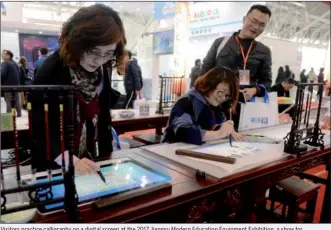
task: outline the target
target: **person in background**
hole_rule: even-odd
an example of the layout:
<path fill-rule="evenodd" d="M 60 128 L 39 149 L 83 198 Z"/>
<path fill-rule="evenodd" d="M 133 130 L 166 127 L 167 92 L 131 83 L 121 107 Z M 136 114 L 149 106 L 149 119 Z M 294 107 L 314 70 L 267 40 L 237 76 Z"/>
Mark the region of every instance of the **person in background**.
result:
<path fill-rule="evenodd" d="M 20 85 L 26 85 L 29 83 L 26 81 L 31 81 L 32 79 L 33 78 L 29 78 L 28 74 L 29 70 L 27 67 L 27 61 L 25 57 L 23 55 L 18 62 L 20 74 Z"/>
<path fill-rule="evenodd" d="M 226 118 L 231 108 L 235 110 L 239 95 L 239 84 L 238 77 L 229 69 L 221 67 L 214 67 L 205 74 L 197 79 L 195 83 L 195 88 L 193 88 L 176 102 L 171 111 L 167 127 L 161 142 L 184 142 L 199 145 L 205 142 L 220 139 L 231 135 L 236 140 L 241 140 L 242 136 L 235 131 L 232 120 L 227 120 Z"/>
<path fill-rule="evenodd" d="M 292 89 L 297 83 L 292 77 L 285 79 L 282 83 L 278 84 L 275 85 L 271 87 L 271 92 L 277 92 L 277 96 L 280 97 L 290 97 L 290 89 Z M 289 105 L 279 104 L 278 107 L 278 112 L 280 113 L 282 112 L 289 107 Z M 287 112 L 292 118 L 294 110 L 293 108 Z"/>
<path fill-rule="evenodd" d="M 29 69 L 27 67 L 27 61 L 25 57 L 23 55 L 18 62 L 19 67 L 20 79 L 20 85 L 24 86 L 25 85 L 29 85 L 29 81 L 32 81 L 32 78 L 29 78 L 28 75 Z M 21 100 L 22 106 L 25 110 L 26 108 L 26 102 L 27 96 L 26 92 L 21 92 Z"/>
<path fill-rule="evenodd" d="M 279 84 L 281 83 L 286 79 L 284 69 L 283 67 L 279 67 L 277 77 L 275 83 L 275 84 Z"/>
<path fill-rule="evenodd" d="M 195 61 L 195 65 L 191 70 L 190 77 L 191 81 L 190 83 L 190 87 L 193 87 L 196 80 L 200 75 L 201 73 L 201 59 L 196 59 Z"/>
<path fill-rule="evenodd" d="M 280 97 L 290 97 L 289 91 L 294 87 L 297 83 L 294 79 L 290 77 L 282 81 L 282 82 L 271 87 L 271 92 L 277 92 L 277 96 Z"/>
<path fill-rule="evenodd" d="M 285 65 L 285 79 L 291 78 L 295 79 L 295 75 L 293 73 L 290 69 L 288 65 Z"/>
<path fill-rule="evenodd" d="M 111 119 L 110 110 L 117 102 L 119 93 L 111 88 L 111 79 L 112 69 L 122 65 L 125 51 L 125 32 L 123 24 L 117 12 L 111 8 L 104 5 L 93 5 L 86 7 L 82 7 L 64 23 L 59 40 L 59 48 L 43 62 L 34 79 L 34 85 L 69 85 L 78 90 L 74 93 L 74 146 L 78 153 L 74 158 L 75 172 L 79 174 L 91 174 L 99 170 L 99 166 L 93 162 L 97 149 L 99 157 L 109 157 L 113 150 L 112 145 Z M 33 135 L 35 139 L 35 148 L 32 155 L 32 163 L 38 171 L 45 170 L 47 165 L 45 149 L 44 100 L 44 94 L 35 92 L 32 96 L 32 103 Z M 47 101 L 49 105 L 49 129 L 53 167 L 58 168 L 61 163 L 60 137 L 59 98 L 57 94 L 48 93 Z M 66 151 L 68 144 L 68 135 L 65 131 L 64 136 Z M 67 115 L 64 117 L 64 128 L 68 125 Z M 64 108 L 67 108 L 67 98 L 63 98 Z M 68 156 L 67 150 L 64 157 Z"/>
<path fill-rule="evenodd" d="M 320 70 L 319 74 L 317 78 L 318 83 L 324 83 L 324 68 L 320 68 Z"/>
<path fill-rule="evenodd" d="M 317 78 L 317 82 L 321 84 L 327 83 L 325 82 L 324 81 L 324 68 L 320 68 L 320 70 L 319 74 Z M 323 89 L 323 86 L 322 85 L 318 87 L 318 91 L 317 95 L 323 94 L 322 93 Z"/>
<path fill-rule="evenodd" d="M 49 52 L 48 48 L 40 48 L 39 53 L 40 51 L 40 55 L 38 59 L 35 64 L 34 75 L 35 77 L 36 75 L 36 74 L 41 65 L 48 56 Z"/>
<path fill-rule="evenodd" d="M 265 91 L 270 89 L 272 82 L 272 69 L 271 52 L 269 48 L 260 42 L 254 40 L 263 33 L 271 17 L 271 11 L 264 5 L 253 5 L 248 12 L 243 18 L 243 24 L 242 29 L 235 33 L 230 37 L 221 37 L 215 40 L 203 61 L 201 76 L 203 75 L 215 66 L 225 66 L 233 70 L 239 76 L 240 82 L 240 88 L 243 89 L 244 95 L 246 100 L 250 100 L 254 96 L 262 97 L 265 95 Z M 235 127 L 238 127 L 239 123 L 240 106 L 238 104 L 234 118 Z"/>
<path fill-rule="evenodd" d="M 311 83 L 317 82 L 315 81 L 317 80 L 316 75 L 314 69 L 315 68 L 311 68 L 311 69 L 308 74 L 308 81 Z"/>
<path fill-rule="evenodd" d="M 1 85 L 6 86 L 16 86 L 20 84 L 20 79 L 19 68 L 17 64 L 13 60 L 13 53 L 9 50 L 4 50 L 2 54 L 2 59 L 4 60 L 1 64 Z M 17 117 L 21 117 L 21 106 L 20 93 L 18 92 L 14 94 L 14 100 L 12 100 L 12 95 L 10 92 L 6 92 L 5 94 L 4 92 L 4 98 L 6 102 L 6 109 L 7 113 L 10 113 L 12 108 L 16 108 L 17 116 Z"/>
<path fill-rule="evenodd" d="M 143 81 L 142 76 L 141 69 L 136 58 L 133 58 L 132 55 L 131 51 L 127 51 L 127 57 L 128 61 L 127 61 L 125 69 L 124 84 L 125 89 L 126 93 L 126 99 L 124 105 L 125 105 L 125 109 L 132 108 L 133 108 L 133 101 L 137 99 L 135 98 L 140 95 L 140 92 L 143 86 Z"/>
<path fill-rule="evenodd" d="M 308 81 L 308 76 L 305 74 L 306 70 L 307 69 L 303 69 L 300 74 L 300 83 L 307 83 Z"/>

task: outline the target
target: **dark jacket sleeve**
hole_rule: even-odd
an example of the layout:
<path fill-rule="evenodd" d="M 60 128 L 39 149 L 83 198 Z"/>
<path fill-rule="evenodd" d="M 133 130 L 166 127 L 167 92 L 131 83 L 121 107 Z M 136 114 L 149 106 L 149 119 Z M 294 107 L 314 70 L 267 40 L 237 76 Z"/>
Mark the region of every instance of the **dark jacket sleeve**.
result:
<path fill-rule="evenodd" d="M 131 73 L 133 78 L 134 84 L 134 89 L 140 91 L 142 87 L 141 80 L 142 82 L 141 75 L 141 71 L 139 66 L 137 62 L 133 61 L 131 65 Z"/>
<path fill-rule="evenodd" d="M 197 123 L 194 118 L 194 113 L 191 101 L 188 97 L 183 97 L 177 101 L 172 110 L 170 115 L 169 124 L 173 132 L 175 137 L 175 141 L 179 142 L 183 142 L 195 144 L 200 145 L 202 144 L 202 139 L 204 132 Z"/>
<path fill-rule="evenodd" d="M 259 73 L 257 73 L 258 79 L 258 84 L 261 84 L 265 86 L 266 90 L 268 90 L 269 92 L 272 82 L 272 68 L 271 70 L 272 60 L 271 53 L 270 49 L 266 46 L 263 45 L 266 53 L 266 56 L 262 64 L 262 66 L 260 69 Z M 259 87 L 258 94 L 255 96 L 263 97 L 265 94 L 265 90 L 263 87 Z"/>
<path fill-rule="evenodd" d="M 5 60 L 1 65 L 1 85 L 4 85 L 6 83 L 8 76 L 7 71 L 8 67 L 7 66 L 8 64 Z"/>
<path fill-rule="evenodd" d="M 201 75 L 203 75 L 206 73 L 216 65 L 216 55 L 218 47 L 223 39 L 223 37 L 215 40 L 208 52 L 206 56 L 203 60 L 202 70 L 201 71 Z"/>

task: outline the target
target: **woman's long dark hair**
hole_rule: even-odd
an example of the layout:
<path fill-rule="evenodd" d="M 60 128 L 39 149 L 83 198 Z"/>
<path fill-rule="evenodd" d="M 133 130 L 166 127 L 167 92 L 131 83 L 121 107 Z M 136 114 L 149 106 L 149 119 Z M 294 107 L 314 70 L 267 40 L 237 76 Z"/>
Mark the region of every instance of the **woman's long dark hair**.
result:
<path fill-rule="evenodd" d="M 24 69 L 27 69 L 27 60 L 23 55 L 21 58 L 20 56 L 19 64 L 21 64 Z"/>

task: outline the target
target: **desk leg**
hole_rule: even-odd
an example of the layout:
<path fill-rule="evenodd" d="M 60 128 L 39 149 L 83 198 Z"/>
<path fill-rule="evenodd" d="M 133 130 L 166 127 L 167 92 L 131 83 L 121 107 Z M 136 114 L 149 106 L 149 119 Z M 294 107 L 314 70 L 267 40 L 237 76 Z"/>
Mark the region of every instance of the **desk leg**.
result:
<path fill-rule="evenodd" d="M 330 156 L 328 160 L 329 162 L 329 166 L 327 165 L 328 174 L 327 179 L 326 187 L 324 196 L 323 200 L 323 204 L 321 216 L 320 222 L 323 223 L 331 223 L 330 203 L 331 202 L 330 197 L 331 194 L 330 193 L 331 173 L 331 166 L 330 168 L 331 162 L 331 158 Z"/>
<path fill-rule="evenodd" d="M 157 135 L 162 136 L 162 127 L 161 126 L 157 126 L 155 129 L 156 136 Z"/>

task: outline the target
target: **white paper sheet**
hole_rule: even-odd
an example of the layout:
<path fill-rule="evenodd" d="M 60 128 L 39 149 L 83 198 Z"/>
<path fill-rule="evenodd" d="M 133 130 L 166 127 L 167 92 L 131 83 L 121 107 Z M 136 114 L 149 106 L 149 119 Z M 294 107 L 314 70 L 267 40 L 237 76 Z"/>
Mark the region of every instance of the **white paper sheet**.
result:
<path fill-rule="evenodd" d="M 197 161 L 202 162 L 220 167 L 228 172 L 233 172 L 245 168 L 252 168 L 248 166 L 258 164 L 262 164 L 279 158 L 283 156 L 283 152 L 284 148 L 283 141 L 279 144 L 252 143 L 245 142 L 233 142 L 233 146 L 237 146 L 232 148 L 228 143 L 219 144 L 206 147 L 201 147 L 193 149 L 193 151 L 197 151 L 202 153 L 206 153 L 216 155 L 228 156 L 236 158 L 236 162 L 233 164 L 229 164 L 220 162 L 205 160 L 203 159 L 191 158 Z"/>
<path fill-rule="evenodd" d="M 218 162 L 194 158 L 175 154 L 177 149 L 196 149 L 194 148 L 203 149 L 209 151 L 208 153 L 212 153 L 217 154 L 217 149 L 223 150 L 219 152 L 224 152 L 229 151 L 229 143 L 222 143 L 210 146 L 211 147 L 203 146 L 199 146 L 191 145 L 183 143 L 177 143 L 173 144 L 164 144 L 158 145 L 141 147 L 143 149 L 166 158 L 182 164 L 194 169 L 202 171 L 208 174 L 217 178 L 222 178 L 231 174 L 241 171 L 250 169 L 281 158 L 287 156 L 287 154 L 283 154 L 283 143 L 277 145 L 265 144 L 258 145 L 261 150 L 259 154 L 254 155 L 247 158 L 237 159 L 237 162 L 234 164 L 229 164 Z M 253 146 L 257 146 L 257 143 L 248 143 L 247 145 Z M 240 142 L 234 142 L 235 146 Z M 244 145 L 242 142 L 240 145 Z"/>

